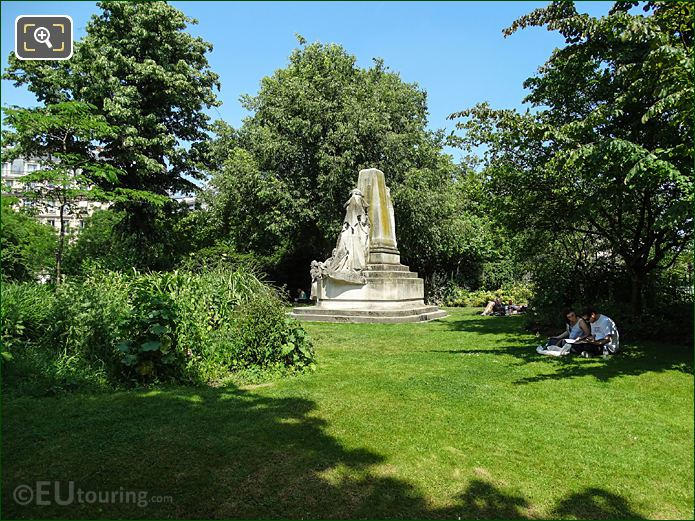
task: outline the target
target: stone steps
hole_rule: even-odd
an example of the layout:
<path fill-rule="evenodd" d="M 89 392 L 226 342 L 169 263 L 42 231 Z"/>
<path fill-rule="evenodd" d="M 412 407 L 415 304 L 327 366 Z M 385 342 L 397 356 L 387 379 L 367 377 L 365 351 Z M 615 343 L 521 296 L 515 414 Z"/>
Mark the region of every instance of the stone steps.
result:
<path fill-rule="evenodd" d="M 421 302 L 417 307 L 413 307 L 400 309 L 386 309 L 382 310 L 376 309 L 369 310 L 353 309 L 329 309 L 310 306 L 294 308 L 292 313 L 298 315 L 327 315 L 350 316 L 402 316 L 425 313 L 430 313 L 438 310 L 437 306 L 423 306 Z"/>
<path fill-rule="evenodd" d="M 424 306 L 426 307 L 398 310 L 372 310 L 368 311 L 354 310 L 333 310 L 321 309 L 313 307 L 297 308 L 289 315 L 301 321 L 316 322 L 359 323 L 397 323 L 424 322 L 444 317 L 448 314 L 434 306 Z"/>
<path fill-rule="evenodd" d="M 390 271 L 409 272 L 409 267 L 401 264 L 367 264 L 365 271 Z"/>
<path fill-rule="evenodd" d="M 410 278 L 418 278 L 417 272 L 403 271 L 390 271 L 382 270 L 374 271 L 365 270 L 363 273 L 367 280 L 387 279 Z"/>

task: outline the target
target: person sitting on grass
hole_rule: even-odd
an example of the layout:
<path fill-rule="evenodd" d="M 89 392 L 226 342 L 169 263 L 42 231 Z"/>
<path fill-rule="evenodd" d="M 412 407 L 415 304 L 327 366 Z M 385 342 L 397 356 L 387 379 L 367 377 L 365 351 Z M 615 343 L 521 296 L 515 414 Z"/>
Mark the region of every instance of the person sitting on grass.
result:
<path fill-rule="evenodd" d="M 523 305 L 515 305 L 511 299 L 510 298 L 507 308 L 507 314 L 510 315 L 523 314 L 526 310 L 527 306 Z"/>
<path fill-rule="evenodd" d="M 573 309 L 565 309 L 564 314 L 566 321 L 566 330 L 559 335 L 549 338 L 546 345 L 537 347 L 537 353 L 553 356 L 562 356 L 570 354 L 570 345 L 566 343 L 566 338 L 575 341 L 590 337 L 591 333 L 590 329 L 585 319 L 577 315 Z"/>
<path fill-rule="evenodd" d="M 488 316 L 492 315 L 501 316 L 505 315 L 505 307 L 502 302 L 500 298 L 495 298 L 493 301 L 489 301 L 485 309 L 481 314 L 482 315 Z"/>
<path fill-rule="evenodd" d="M 591 335 L 581 342 L 571 345 L 571 352 L 586 358 L 603 354 L 605 356 L 613 355 L 617 353 L 619 349 L 619 332 L 613 320 L 597 311 L 595 307 L 588 307 L 585 313 L 588 317 L 591 325 Z"/>

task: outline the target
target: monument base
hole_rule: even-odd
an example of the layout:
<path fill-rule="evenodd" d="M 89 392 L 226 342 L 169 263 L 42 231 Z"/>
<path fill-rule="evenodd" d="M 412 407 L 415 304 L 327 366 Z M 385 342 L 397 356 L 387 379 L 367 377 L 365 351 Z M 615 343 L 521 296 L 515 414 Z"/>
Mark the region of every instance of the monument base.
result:
<path fill-rule="evenodd" d="M 424 281 L 417 277 L 417 273 L 409 271 L 407 265 L 395 264 L 369 264 L 363 272 L 367 284 L 357 284 L 331 279 L 322 279 L 317 289 L 318 300 L 316 306 L 295 308 L 289 315 L 302 321 L 394 323 L 427 321 L 445 317 L 447 313 L 435 307 L 424 303 Z"/>
<path fill-rule="evenodd" d="M 320 308 L 311 306 L 295 308 L 289 315 L 301 321 L 312 322 L 370 323 L 392 323 L 425 322 L 445 317 L 448 313 L 433 306 L 424 306 L 415 308 L 399 310 L 360 310 L 338 309 L 333 310 Z"/>

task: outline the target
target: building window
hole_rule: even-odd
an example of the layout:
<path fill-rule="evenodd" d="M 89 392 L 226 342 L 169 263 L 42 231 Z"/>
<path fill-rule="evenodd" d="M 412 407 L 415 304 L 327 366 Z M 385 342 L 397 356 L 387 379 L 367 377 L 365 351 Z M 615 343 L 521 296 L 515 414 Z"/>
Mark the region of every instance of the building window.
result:
<path fill-rule="evenodd" d="M 25 173 L 24 168 L 24 161 L 21 159 L 15 159 L 14 161 L 13 159 L 11 170 L 13 174 L 18 175 L 22 175 Z"/>

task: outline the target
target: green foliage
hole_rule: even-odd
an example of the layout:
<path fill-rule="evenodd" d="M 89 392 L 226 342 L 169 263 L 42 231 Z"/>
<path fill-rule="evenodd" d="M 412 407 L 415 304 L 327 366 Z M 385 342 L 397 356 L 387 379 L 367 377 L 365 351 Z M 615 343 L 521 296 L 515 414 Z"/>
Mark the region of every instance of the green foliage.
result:
<path fill-rule="evenodd" d="M 85 219 L 83 228 L 75 240 L 66 250 L 64 265 L 64 271 L 70 275 L 78 275 L 89 270 L 91 266 L 98 266 L 103 269 L 110 270 L 125 271 L 138 266 L 138 262 L 141 256 L 134 244 L 125 237 L 120 237 L 118 233 L 118 226 L 123 218 L 123 213 L 110 210 L 98 210 Z"/>
<path fill-rule="evenodd" d="M 0 304 L 0 316 L 2 324 L 2 344 L 4 349 L 10 350 L 42 335 L 50 316 L 51 303 L 54 297 L 54 291 L 52 286 L 32 283 L 9 284 L 5 283 L 2 287 L 2 298 Z"/>
<path fill-rule="evenodd" d="M 106 380 L 103 368 L 98 365 L 88 363 L 83 357 L 51 344 L 46 332 L 53 324 L 57 309 L 54 286 L 31 283 L 3 284 L 0 309 L 1 335 L 3 350 L 2 374 L 4 387 L 11 387 L 22 394 L 40 395 L 75 389 L 90 390 L 97 390 L 105 385 Z"/>
<path fill-rule="evenodd" d="M 539 109 L 521 114 L 511 110 L 492 110 L 486 103 L 451 116 L 465 118 L 457 126 L 465 131 L 464 147 L 486 144 L 485 169 L 491 192 L 495 197 L 500 219 L 509 229 L 523 234 L 538 252 L 547 247 L 546 237 L 560 238 L 575 233 L 592 238 L 591 256 L 581 260 L 586 264 L 592 256 L 618 257 L 621 269 L 632 281 L 631 301 L 634 315 L 641 313 L 643 290 L 648 274 L 673 262 L 693 238 L 693 123 L 695 114 L 693 95 L 692 4 L 651 2 L 644 7 L 652 16 L 629 14 L 630 3 L 618 2 L 610 14 L 598 19 L 577 13 L 573 2 L 555 2 L 517 20 L 504 34 L 529 26 L 544 26 L 565 36 L 566 46 L 555 51 L 535 76 L 524 83 L 531 92 L 526 100 Z"/>
<path fill-rule="evenodd" d="M 235 365 L 243 367 L 255 366 L 266 367 L 275 365 L 296 366 L 300 367 L 312 364 L 314 356 L 313 348 L 304 330 L 295 319 L 289 318 L 282 302 L 274 298 L 266 297 L 250 300 L 239 306 L 236 318 L 235 329 L 236 335 L 235 342 Z"/>
<path fill-rule="evenodd" d="M 16 157 L 31 158 L 42 158 L 43 162 L 39 170 L 27 174 L 21 179 L 28 187 L 23 196 L 42 204 L 56 205 L 60 221 L 60 229 L 56 252 L 55 281 L 60 284 L 63 253 L 65 248 L 66 214 L 79 214 L 79 202 L 84 199 L 99 200 L 117 200 L 125 196 L 120 189 L 104 190 L 98 185 L 115 185 L 119 170 L 108 163 L 97 158 L 94 150 L 96 145 L 114 138 L 118 133 L 116 128 L 108 124 L 102 116 L 96 114 L 96 107 L 86 103 L 70 101 L 29 109 L 15 107 L 5 108 L 4 123 L 13 129 L 3 132 L 3 142 L 9 147 L 5 154 L 10 161 Z"/>
<path fill-rule="evenodd" d="M 11 198 L 3 197 L 0 218 L 0 252 L 2 264 L 2 281 L 21 281 L 36 280 L 38 275 L 52 270 L 55 262 L 56 234 L 53 227 L 40 223 L 30 216 L 20 211 L 13 210 L 11 206 L 13 202 Z"/>
<path fill-rule="evenodd" d="M 186 270 L 197 272 L 202 272 L 213 269 L 224 267 L 228 269 L 235 269 L 241 266 L 247 267 L 253 271 L 257 271 L 259 267 L 258 257 L 252 254 L 239 254 L 232 245 L 224 242 L 218 241 L 214 245 L 201 248 L 192 252 L 180 262 L 180 268 Z"/>
<path fill-rule="evenodd" d="M 404 261 L 426 276 L 438 272 L 444 272 L 474 286 L 479 283 L 481 267 L 485 259 L 493 255 L 495 241 L 491 220 L 480 207 L 482 181 L 476 173 L 453 165 L 448 157 L 442 157 L 437 169 L 413 169 L 406 173 L 403 182 L 392 190 L 396 217 L 398 238 Z"/>
<path fill-rule="evenodd" d="M 310 341 L 296 321 L 287 318 L 279 294 L 243 267 L 233 271 L 222 269 L 200 273 L 180 271 L 147 274 L 94 271 L 82 280 L 69 280 L 53 292 L 46 288 L 31 298 L 34 285 L 7 286 L 7 290 L 18 297 L 3 303 L 3 339 L 9 353 L 34 377 L 39 373 L 46 377 L 45 361 L 54 360 L 53 373 L 62 361 L 70 359 L 75 367 L 82 367 L 94 380 L 99 378 L 112 384 L 175 381 L 193 383 L 208 382 L 225 377 L 232 371 L 247 367 L 301 368 L 312 363 L 313 355 Z M 24 297 L 31 306 L 21 304 Z"/>
<path fill-rule="evenodd" d="M 484 307 L 491 301 L 498 298 L 505 304 L 512 302 L 517 305 L 527 305 L 532 299 L 534 294 L 533 289 L 530 285 L 521 283 L 511 283 L 493 291 L 487 290 L 478 290 L 472 291 L 452 284 L 448 287 L 441 304 L 450 307 Z"/>
<path fill-rule="evenodd" d="M 199 212 L 190 211 L 173 201 L 169 201 L 153 212 L 153 220 L 145 230 L 132 230 L 128 224 L 129 216 L 125 210 L 105 210 L 97 211 L 90 217 L 85 220 L 85 226 L 77 237 L 66 250 L 64 271 L 69 275 L 82 276 L 96 266 L 106 270 L 128 271 L 132 269 L 143 270 L 170 270 L 178 266 L 193 252 L 199 247 L 199 238 L 206 230 L 198 228 L 205 224 L 199 218 Z"/>
<path fill-rule="evenodd" d="M 108 124 L 120 130 L 107 139 L 100 155 L 102 162 L 118 170 L 117 184 L 123 197 L 118 206 L 127 206 L 130 214 L 138 215 L 127 223 L 135 230 L 147 229 L 147 224 L 156 217 L 153 213 L 154 195 L 191 191 L 193 184 L 188 178 L 202 178 L 199 166 L 207 138 L 208 118 L 203 109 L 219 105 L 213 90 L 219 87 L 218 76 L 210 70 L 206 55 L 213 48 L 209 43 L 186 32 L 187 25 L 197 23 L 166 2 L 104 2 L 97 5 L 103 10 L 86 24 L 86 36 L 76 43 L 72 59 L 63 61 L 19 61 L 12 52 L 8 59 L 9 65 L 3 77 L 29 89 L 43 103 L 50 105 L 69 100 L 91 104 Z M 102 189 L 112 189 L 112 180 L 103 178 L 98 184 Z"/>
<path fill-rule="evenodd" d="M 459 262 L 465 264 L 480 253 L 476 238 L 486 223 L 468 213 L 467 201 L 458 197 L 466 188 L 458 188 L 457 179 L 466 177 L 442 152 L 443 134 L 426 130 L 426 93 L 415 84 L 406 83 L 377 59 L 371 68 L 358 68 L 355 58 L 337 44 L 303 44 L 290 55 L 288 66 L 262 79 L 259 93 L 241 100 L 251 115 L 238 130 L 218 121 L 216 127 L 217 139 L 209 152 L 213 170 L 207 197 L 211 222 L 215 223 L 220 241 L 229 242 L 237 252 L 254 254 L 276 279 L 290 282 L 294 286 L 308 286 L 308 266 L 311 259 L 325 258 L 332 249 L 342 216 L 342 208 L 361 168 L 374 167 L 384 170 L 395 201 L 397 235 L 404 245 L 405 260 L 419 270 L 430 271 L 436 263 L 445 270 L 454 272 Z"/>
<path fill-rule="evenodd" d="M 578 242 L 574 242 L 569 254 L 559 242 L 549 242 L 546 251 L 531 258 L 528 263 L 533 271 L 534 292 L 526 318 L 526 327 L 535 330 L 558 330 L 565 326 L 561 310 L 569 305 L 581 311 L 588 305 L 595 306 L 615 321 L 623 339 L 656 339 L 685 344 L 691 343 L 693 335 L 692 320 L 693 307 L 692 276 L 687 270 L 687 261 L 691 256 L 682 258 L 679 269 L 663 267 L 648 276 L 645 283 L 645 308 L 641 315 L 635 317 L 631 306 L 632 282 L 620 266 L 618 258 L 600 257 L 586 264 Z"/>

